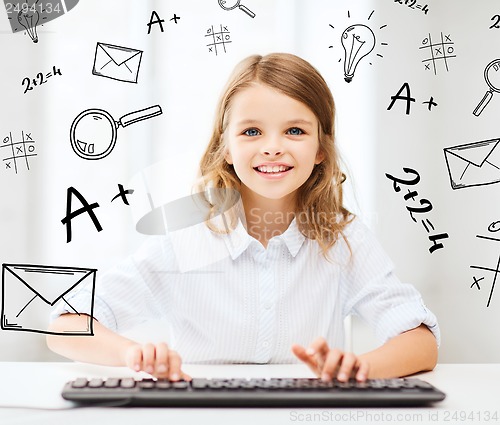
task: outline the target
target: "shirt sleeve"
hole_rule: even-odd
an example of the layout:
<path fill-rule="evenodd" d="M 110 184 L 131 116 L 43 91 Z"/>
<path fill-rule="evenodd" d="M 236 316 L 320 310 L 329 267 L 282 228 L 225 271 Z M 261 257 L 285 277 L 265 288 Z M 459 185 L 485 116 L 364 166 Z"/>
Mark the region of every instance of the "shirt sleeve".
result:
<path fill-rule="evenodd" d="M 438 346 L 440 342 L 440 332 L 436 316 L 426 307 L 420 294 L 412 284 L 402 283 L 394 273 L 394 265 L 371 231 L 356 217 L 353 222 L 346 228 L 345 234 L 349 242 L 350 252 L 347 247 L 343 269 L 343 278 L 341 283 L 344 311 L 344 317 L 350 314 L 359 316 L 374 328 L 377 337 L 381 343 L 385 343 L 389 339 L 406 331 L 425 324 L 435 336 Z"/>
<path fill-rule="evenodd" d="M 174 271 L 176 264 L 172 257 L 172 251 L 166 238 L 161 236 L 152 236 L 146 240 L 137 252 L 110 270 L 97 277 L 94 295 L 90 285 L 85 287 L 59 303 L 51 314 L 52 321 L 61 314 L 78 312 L 91 315 L 102 324 L 113 331 L 122 332 L 149 319 L 159 319 L 163 317 L 168 309 L 168 300 L 166 280 L 169 274 Z M 94 296 L 93 313 L 89 308 L 93 294 Z M 73 308 L 69 308 L 68 304 Z"/>

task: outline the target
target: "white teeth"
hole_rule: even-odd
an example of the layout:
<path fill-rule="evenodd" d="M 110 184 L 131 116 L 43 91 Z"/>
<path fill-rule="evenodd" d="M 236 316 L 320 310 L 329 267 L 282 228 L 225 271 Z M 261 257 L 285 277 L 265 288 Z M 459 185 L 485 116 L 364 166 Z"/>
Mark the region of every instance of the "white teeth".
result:
<path fill-rule="evenodd" d="M 260 166 L 256 168 L 261 172 L 268 173 L 273 173 L 282 172 L 286 171 L 291 168 L 283 165 L 277 165 L 275 166 Z"/>

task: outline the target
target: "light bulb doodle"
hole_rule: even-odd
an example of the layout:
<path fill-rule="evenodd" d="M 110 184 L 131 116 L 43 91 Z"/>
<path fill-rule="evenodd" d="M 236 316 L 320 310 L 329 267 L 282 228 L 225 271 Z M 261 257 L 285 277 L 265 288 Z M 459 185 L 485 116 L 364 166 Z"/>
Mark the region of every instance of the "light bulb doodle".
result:
<path fill-rule="evenodd" d="M 345 52 L 344 70 L 345 80 L 347 82 L 351 82 L 354 76 L 355 71 L 360 61 L 374 49 L 375 45 L 375 37 L 373 31 L 365 25 L 361 24 L 356 24 L 350 26 L 343 31 L 341 38 L 341 42 Z"/>
<path fill-rule="evenodd" d="M 492 98 L 494 92 L 500 92 L 500 71 L 500 59 L 495 59 L 486 66 L 484 73 L 484 77 L 486 82 L 489 87 L 482 99 L 472 113 L 476 116 L 479 116 L 488 104 Z"/>
<path fill-rule="evenodd" d="M 349 83 L 353 80 L 354 74 L 361 60 L 369 55 L 374 50 L 376 43 L 376 37 L 374 31 L 367 25 L 360 23 L 355 23 L 357 24 L 349 25 L 342 33 L 340 39 L 344 52 L 344 80 Z M 369 21 L 375 12 L 372 11 L 367 19 Z M 383 25 L 378 28 L 381 29 L 385 28 L 388 25 Z M 383 57 L 381 54 L 377 53 L 377 57 Z M 351 18 L 350 13 L 348 10 L 348 18 Z M 333 25 L 329 24 L 331 28 L 336 29 Z M 387 43 L 379 43 L 382 45 L 387 45 Z M 328 47 L 332 48 L 335 46 L 330 46 Z M 369 62 L 370 66 L 373 63 Z M 342 58 L 338 60 L 341 62 Z"/>
<path fill-rule="evenodd" d="M 35 8 L 30 9 L 20 10 L 18 14 L 18 22 L 25 28 L 27 33 L 33 41 L 34 43 L 38 43 L 37 26 L 40 16 L 39 11 Z"/>
<path fill-rule="evenodd" d="M 15 33 L 23 31 L 28 34 L 35 44 L 39 40 L 37 32 L 39 27 L 65 14 L 74 8 L 78 4 L 79 0 L 52 0 L 48 1 L 40 0 L 4 0 L 5 7 L 10 25 L 13 33 Z"/>

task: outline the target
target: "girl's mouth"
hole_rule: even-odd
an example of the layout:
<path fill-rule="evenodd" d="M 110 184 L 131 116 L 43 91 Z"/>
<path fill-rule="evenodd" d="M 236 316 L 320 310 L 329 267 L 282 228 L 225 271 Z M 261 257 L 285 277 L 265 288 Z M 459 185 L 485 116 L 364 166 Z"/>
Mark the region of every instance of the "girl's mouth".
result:
<path fill-rule="evenodd" d="M 292 169 L 294 167 L 282 165 L 262 165 L 260 166 L 254 167 L 254 170 L 262 174 L 273 175 L 280 174 L 288 171 Z"/>

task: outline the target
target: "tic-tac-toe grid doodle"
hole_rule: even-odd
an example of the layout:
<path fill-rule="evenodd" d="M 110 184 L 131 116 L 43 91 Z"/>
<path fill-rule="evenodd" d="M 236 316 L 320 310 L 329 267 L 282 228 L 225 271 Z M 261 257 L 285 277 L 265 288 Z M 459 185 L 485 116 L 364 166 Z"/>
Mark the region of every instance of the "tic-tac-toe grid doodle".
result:
<path fill-rule="evenodd" d="M 226 44 L 231 43 L 230 37 L 230 33 L 227 26 L 220 25 L 220 31 L 216 32 L 212 25 L 207 31 L 205 36 L 210 38 L 212 42 L 207 45 L 209 52 L 214 53 L 217 55 L 220 50 L 226 53 Z"/>
<path fill-rule="evenodd" d="M 1 146 L 0 146 L 6 171 L 12 170 L 17 174 L 22 163 L 25 164 L 27 170 L 30 170 L 29 158 L 38 155 L 35 152 L 35 141 L 32 137 L 31 133 L 29 133 L 22 131 L 20 140 L 14 140 L 11 131 L 8 136 L 3 139 Z"/>
<path fill-rule="evenodd" d="M 497 283 L 497 279 L 500 274 L 500 255 L 495 266 L 491 267 L 472 265 L 469 268 L 474 269 L 486 274 L 485 272 L 494 273 L 490 276 L 492 276 L 492 283 L 490 289 L 486 306 L 489 307 L 492 301 L 492 298 L 496 283 Z M 473 275 L 473 282 L 471 288 L 475 287 L 479 291 L 481 288 L 480 282 L 486 278 L 483 276 L 479 278 Z M 482 235 L 476 235 L 477 238 L 491 241 L 500 242 L 500 238 L 492 237 L 490 235 L 486 236 Z M 496 222 L 489 225 L 489 230 L 500 224 L 500 222 Z M 492 231 L 498 231 L 498 227 L 497 229 Z"/>
<path fill-rule="evenodd" d="M 486 302 L 486 307 L 490 306 L 498 276 L 500 273 L 500 257 L 498 257 L 497 265 L 493 267 L 475 266 L 470 266 L 471 269 L 481 270 L 483 272 L 488 272 L 493 273 L 492 277 L 493 277 L 487 303 Z M 472 289 L 475 286 L 479 291 L 481 288 L 480 283 L 484 278 L 484 276 L 478 278 L 475 276 L 473 276 L 474 281 L 471 286 Z M 500 239 L 477 235 L 478 238 L 490 240 L 500 242 Z"/>
<path fill-rule="evenodd" d="M 437 64 L 442 63 L 447 71 L 449 71 L 448 64 L 448 60 L 456 57 L 455 53 L 454 43 L 451 39 L 451 35 L 444 35 L 440 32 L 440 42 L 433 42 L 430 32 L 427 37 L 423 39 L 422 46 L 418 49 L 424 49 L 427 53 L 427 58 L 422 61 L 424 64 L 426 70 L 433 70 L 434 74 L 437 75 Z"/>

